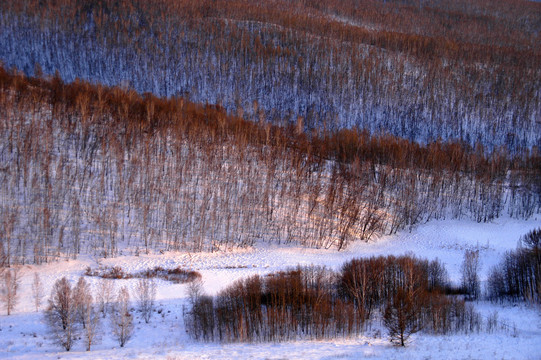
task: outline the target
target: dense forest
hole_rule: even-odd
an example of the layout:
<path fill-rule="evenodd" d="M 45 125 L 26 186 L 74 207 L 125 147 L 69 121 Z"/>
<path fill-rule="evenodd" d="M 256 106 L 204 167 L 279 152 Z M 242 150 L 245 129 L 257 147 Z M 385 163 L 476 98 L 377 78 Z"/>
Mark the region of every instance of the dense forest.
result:
<path fill-rule="evenodd" d="M 342 249 L 354 240 L 372 240 L 432 219 L 461 218 L 488 221 L 502 215 L 526 219 L 541 211 L 541 158 L 535 153 L 511 156 L 504 153 L 488 155 L 464 144 L 435 142 L 425 146 L 389 135 L 375 137 L 356 129 L 309 136 L 298 126 L 281 127 L 232 115 L 219 106 L 197 104 L 181 97 L 165 99 L 116 87 L 106 87 L 81 81 L 67 84 L 59 77 L 28 78 L 21 73 L 0 68 L 0 193 L 2 218 L 0 250 L 2 265 L 40 263 L 85 253 L 101 257 L 111 257 L 127 251 L 131 253 L 174 250 L 212 251 L 253 245 L 257 242 L 295 243 L 313 247 Z"/>
<path fill-rule="evenodd" d="M 54 74 L 58 69 L 61 79 L 70 82 L 79 78 L 109 86 L 118 85 L 164 97 L 181 96 L 194 102 L 218 105 L 244 118 L 280 125 L 298 124 L 310 134 L 355 127 L 376 135 L 389 134 L 425 144 L 439 140 L 463 142 L 482 151 L 516 153 L 541 147 L 541 4 L 522 0 L 316 0 L 228 1 L 152 0 L 103 0 L 97 1 L 69 0 L 8 0 L 0 3 L 0 59 L 7 68 L 16 67 L 27 75 Z"/>
<path fill-rule="evenodd" d="M 93 1 L 61 0 L 50 2 L 27 0 L 0 3 L 0 133 L 1 261 L 3 265 L 45 262 L 86 253 L 102 257 L 115 256 L 122 251 L 213 250 L 250 246 L 258 242 L 295 243 L 313 247 L 342 249 L 354 240 L 368 241 L 433 219 L 466 218 L 485 223 L 503 215 L 524 219 L 541 212 L 541 101 L 540 4 L 517 1 L 280 1 Z"/>

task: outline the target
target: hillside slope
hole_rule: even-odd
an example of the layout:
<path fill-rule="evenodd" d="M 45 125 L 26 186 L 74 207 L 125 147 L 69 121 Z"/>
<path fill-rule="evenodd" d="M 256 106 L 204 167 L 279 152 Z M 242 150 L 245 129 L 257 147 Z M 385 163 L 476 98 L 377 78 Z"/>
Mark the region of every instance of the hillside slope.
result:
<path fill-rule="evenodd" d="M 307 130 L 321 133 L 326 129 L 359 127 L 377 135 L 388 133 L 424 144 L 438 139 L 462 141 L 472 146 L 479 144 L 490 152 L 502 148 L 511 153 L 541 146 L 541 93 L 539 85 L 541 81 L 541 4 L 521 0 L 475 1 L 434 0 L 426 1 L 297 1 L 147 1 L 137 0 L 92 2 L 67 0 L 45 3 L 37 0 L 9 1 L 0 4 L 0 58 L 7 67 L 16 66 L 28 75 L 43 72 L 52 76 L 57 69 L 65 82 L 80 78 L 106 85 L 129 85 L 140 93 L 150 92 L 158 96 L 184 96 L 195 102 L 221 105 L 231 112 L 242 113 L 256 121 L 263 119 L 279 125 L 300 123 Z"/>
<path fill-rule="evenodd" d="M 58 78 L 32 79 L 2 70 L 0 74 L 0 139 L 0 168 L 3 240 L 1 244 L 2 264 L 37 263 L 89 254 L 101 257 L 117 256 L 122 248 L 142 252 L 188 249 L 195 251 L 248 247 L 258 243 L 295 243 L 310 247 L 344 249 L 354 240 L 369 241 L 387 233 L 394 233 L 432 219 L 467 218 L 486 223 L 507 214 L 517 218 L 530 218 L 541 211 L 540 158 L 534 154 L 510 158 L 501 153 L 488 157 L 460 144 L 435 143 L 425 147 L 392 137 L 370 137 L 365 133 L 346 131 L 308 138 L 300 129 L 275 127 L 267 123 L 256 123 L 229 115 L 220 107 L 195 104 L 183 98 L 161 99 L 147 95 L 142 97 L 131 91 L 81 83 L 65 84 Z"/>

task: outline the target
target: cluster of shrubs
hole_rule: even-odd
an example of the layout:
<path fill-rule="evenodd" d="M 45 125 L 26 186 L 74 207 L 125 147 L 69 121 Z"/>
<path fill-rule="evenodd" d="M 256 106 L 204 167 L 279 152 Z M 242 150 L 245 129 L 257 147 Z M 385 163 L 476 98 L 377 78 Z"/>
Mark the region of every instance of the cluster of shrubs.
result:
<path fill-rule="evenodd" d="M 324 267 L 314 266 L 300 267 L 264 276 L 257 275 L 237 281 L 214 297 L 206 296 L 199 293 L 190 295 L 192 308 L 185 314 L 186 329 L 193 338 L 208 341 L 284 341 L 298 339 L 317 339 L 356 335 L 364 331 L 377 319 L 382 319 L 391 336 L 391 340 L 403 346 L 409 335 L 422 329 L 431 333 L 471 332 L 481 330 L 481 317 L 460 297 L 447 295 L 451 289 L 444 266 L 438 260 L 430 262 L 410 256 L 382 256 L 365 259 L 355 259 L 344 264 L 340 271 L 334 272 Z"/>
<path fill-rule="evenodd" d="M 198 271 L 188 270 L 178 267 L 171 269 L 164 269 L 163 267 L 157 266 L 152 269 L 147 269 L 147 270 L 135 273 L 127 273 L 119 266 L 115 266 L 113 267 L 107 267 L 95 269 L 88 267 L 86 268 L 85 275 L 99 277 L 106 279 L 120 279 L 143 278 L 158 278 L 176 283 L 186 283 L 194 281 L 201 278 L 201 274 Z"/>

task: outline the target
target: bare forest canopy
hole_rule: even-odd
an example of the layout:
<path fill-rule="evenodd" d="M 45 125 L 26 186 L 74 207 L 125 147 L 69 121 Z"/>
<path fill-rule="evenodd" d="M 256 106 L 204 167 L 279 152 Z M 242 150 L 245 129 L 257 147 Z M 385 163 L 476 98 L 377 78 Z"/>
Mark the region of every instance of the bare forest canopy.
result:
<path fill-rule="evenodd" d="M 541 4 L 522 0 L 272 0 L 261 1 L 239 0 L 54 0 L 9 0 L 0 2 L 0 59 L 8 67 L 16 67 L 28 75 L 42 72 L 51 75 L 57 70 L 66 82 L 78 78 L 111 86 L 116 85 L 131 87 L 141 94 L 147 92 L 163 97 L 180 96 L 195 102 L 218 105 L 247 119 L 270 122 L 275 125 L 298 124 L 305 132 L 320 134 L 346 128 L 365 129 L 371 134 L 389 134 L 424 144 L 438 140 L 463 142 L 482 151 L 516 153 L 541 147 Z"/>
<path fill-rule="evenodd" d="M 355 240 L 369 241 L 431 219 L 460 218 L 488 221 L 503 215 L 526 219 L 541 211 L 541 159 L 539 154 L 524 152 L 520 155 L 489 154 L 465 144 L 437 142 L 425 146 L 389 135 L 373 136 L 358 130 L 343 130 L 310 136 L 295 126 L 281 127 L 232 115 L 220 106 L 194 103 L 182 97 L 162 98 L 116 87 L 107 87 L 82 81 L 65 84 L 59 76 L 32 78 L 0 68 L 0 260 L 3 266 L 20 263 L 39 263 L 86 254 L 108 257 L 124 253 L 177 250 L 206 251 L 248 246 L 258 242 L 291 243 L 320 248 L 343 248 Z"/>

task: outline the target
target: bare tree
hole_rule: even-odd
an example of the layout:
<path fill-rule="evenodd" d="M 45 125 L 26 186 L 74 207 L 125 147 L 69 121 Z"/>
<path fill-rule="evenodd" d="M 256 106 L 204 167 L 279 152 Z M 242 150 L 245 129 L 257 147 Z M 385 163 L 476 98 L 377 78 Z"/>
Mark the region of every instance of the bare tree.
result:
<path fill-rule="evenodd" d="M 93 301 L 91 293 L 90 286 L 86 280 L 82 277 L 80 277 L 73 291 L 73 303 L 75 308 L 76 316 L 76 321 L 82 325 L 83 329 L 86 328 L 86 319 L 89 309 L 92 305 Z"/>
<path fill-rule="evenodd" d="M 137 299 L 139 304 L 139 308 L 146 323 L 149 323 L 152 313 L 154 306 L 155 299 L 156 295 L 156 281 L 152 278 L 143 278 L 139 279 L 136 287 L 136 291 L 135 295 Z"/>
<path fill-rule="evenodd" d="M 200 297 L 204 295 L 204 292 L 201 279 L 197 279 L 189 283 L 187 287 L 189 300 L 192 307 L 193 308 L 199 299 Z"/>
<path fill-rule="evenodd" d="M 532 230 L 521 238 L 521 242 L 529 250 L 525 252 L 531 254 L 524 256 L 531 258 L 531 264 L 532 271 L 530 272 L 531 276 L 523 276 L 523 278 L 530 278 L 529 285 L 526 287 L 525 296 L 529 301 L 540 304 L 541 302 L 541 228 Z"/>
<path fill-rule="evenodd" d="M 367 317 L 369 319 L 372 308 L 372 302 L 369 296 L 370 290 L 370 273 L 368 268 L 367 270 L 367 263 L 358 261 L 356 262 L 352 261 L 342 268 L 342 274 L 341 285 L 348 297 L 352 298 L 356 304 L 361 323 L 362 324 Z"/>
<path fill-rule="evenodd" d="M 17 292 L 20 285 L 20 280 L 19 276 L 18 269 L 9 269 L 4 272 L 1 293 L 0 298 L 2 302 L 3 302 L 7 312 L 7 315 L 10 315 L 14 309 L 17 303 L 18 299 L 18 294 Z"/>
<path fill-rule="evenodd" d="M 532 250 L 538 255 L 541 250 L 541 227 L 536 229 L 535 229 L 522 236 L 520 240 L 522 245 Z"/>
<path fill-rule="evenodd" d="M 130 298 L 128 290 L 126 287 L 122 287 L 119 292 L 115 306 L 112 315 L 111 323 L 112 325 L 112 332 L 122 348 L 131 337 L 133 333 L 134 326 L 133 325 L 133 318 L 130 313 L 129 304 Z"/>
<path fill-rule="evenodd" d="M 115 288 L 113 281 L 106 279 L 101 279 L 98 284 L 97 301 L 99 306 L 99 310 L 101 311 L 104 319 L 113 300 L 114 300 Z"/>
<path fill-rule="evenodd" d="M 4 241 L 0 241 L 0 276 L 3 272 L 3 271 L 7 266 L 7 255 L 5 251 Z"/>
<path fill-rule="evenodd" d="M 44 295 L 44 291 L 42 282 L 39 273 L 35 272 L 33 281 L 32 286 L 32 293 L 36 310 L 36 312 L 38 312 L 41 305 L 42 299 Z"/>
<path fill-rule="evenodd" d="M 479 254 L 479 250 L 466 250 L 464 254 L 464 258 L 461 269 L 462 273 L 462 288 L 466 295 L 468 299 L 473 300 L 479 299 L 480 291 L 480 282 L 479 278 L 478 273 L 480 269 Z"/>
<path fill-rule="evenodd" d="M 91 346 L 99 339 L 99 335 L 101 331 L 101 321 L 100 312 L 97 306 L 93 302 L 92 296 L 89 294 L 85 299 L 89 302 L 87 306 L 83 307 L 84 311 L 82 315 L 84 316 L 84 322 L 85 326 L 84 331 L 84 338 L 87 352 L 91 350 Z"/>
<path fill-rule="evenodd" d="M 2 256 L 1 263 L 8 267 L 14 262 L 12 258 L 13 248 L 13 233 L 17 222 L 18 216 L 18 210 L 4 207 L 2 208 L 3 220 L 0 224 L 2 231 L 2 241 L 3 245 L 5 244 L 4 248 L 2 252 Z"/>
<path fill-rule="evenodd" d="M 400 288 L 396 293 L 392 300 L 388 302 L 384 312 L 384 324 L 388 329 L 391 342 L 401 346 L 405 346 L 406 341 L 412 334 L 417 332 L 421 329 L 420 312 L 410 291 Z"/>
<path fill-rule="evenodd" d="M 67 279 L 64 277 L 54 284 L 46 313 L 46 319 L 51 329 L 56 342 L 69 351 L 72 347 L 78 335 L 78 330 L 76 322 L 76 309 L 74 303 L 71 285 Z"/>

